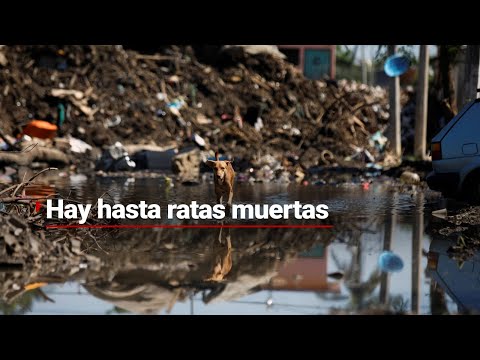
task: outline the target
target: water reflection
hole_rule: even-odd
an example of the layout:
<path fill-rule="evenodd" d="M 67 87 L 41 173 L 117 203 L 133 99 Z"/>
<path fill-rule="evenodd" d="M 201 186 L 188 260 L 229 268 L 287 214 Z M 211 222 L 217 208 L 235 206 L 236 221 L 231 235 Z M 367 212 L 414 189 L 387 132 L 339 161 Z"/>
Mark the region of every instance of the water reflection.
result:
<path fill-rule="evenodd" d="M 468 261 L 460 268 L 447 252 L 450 243 L 429 231 L 433 241 L 424 232 L 425 225 L 430 225 L 431 201 L 422 191 L 404 192 L 400 189 L 386 185 L 372 185 L 371 190 L 324 187 L 279 187 L 275 184 L 240 188 L 238 194 L 240 202 L 289 202 L 293 200 L 333 204 L 329 221 L 336 226 L 333 230 L 292 229 L 220 229 L 216 230 L 194 229 L 152 229 L 99 232 L 94 240 L 84 237 L 80 248 L 97 260 L 94 265 L 66 269 L 58 264 L 27 271 L 19 269 L 4 269 L 0 274 L 1 312 L 6 313 L 112 313 L 161 314 L 250 313 L 345 314 L 450 313 L 461 312 L 478 310 L 480 299 L 476 291 L 475 263 L 478 257 Z M 160 204 L 192 198 L 207 202 L 213 195 L 209 185 L 182 189 L 172 188 L 168 194 L 158 180 L 110 181 L 104 179 L 78 187 L 75 192 L 93 198 L 114 186 L 119 191 L 116 195 L 122 202 L 142 200 L 147 191 Z M 399 272 L 384 272 L 377 262 L 384 251 L 392 251 L 404 261 L 404 268 Z M 49 283 L 36 289 L 32 284 Z M 79 285 L 54 285 L 73 282 Z M 366 210 L 364 204 L 375 204 Z"/>
<path fill-rule="evenodd" d="M 445 304 L 445 293 L 457 304 L 459 313 L 480 313 L 480 252 L 477 251 L 471 258 L 463 262 L 459 262 L 451 257 L 449 253 L 449 249 L 452 245 L 451 240 L 440 236 L 436 236 L 431 243 L 428 255 L 428 262 L 427 273 L 435 281 L 432 281 L 432 293 L 431 305 L 433 314 L 445 314 L 450 312 Z"/>
<path fill-rule="evenodd" d="M 6 301 L 0 301 L 0 310 L 1 314 L 6 315 L 23 315 L 28 313 L 32 311 L 33 306 L 34 302 L 44 299 L 44 294 L 41 293 L 41 289 L 36 291 L 31 291 L 27 293 L 23 293 L 12 301 L 4 302 Z"/>
<path fill-rule="evenodd" d="M 223 281 L 230 272 L 232 268 L 232 258 L 231 229 L 227 227 L 226 232 L 227 234 L 224 240 L 221 234 L 225 231 L 222 227 L 219 230 L 218 241 L 213 242 L 212 251 L 212 258 L 213 262 L 212 266 L 211 275 L 204 280 L 208 281 L 219 282 Z"/>

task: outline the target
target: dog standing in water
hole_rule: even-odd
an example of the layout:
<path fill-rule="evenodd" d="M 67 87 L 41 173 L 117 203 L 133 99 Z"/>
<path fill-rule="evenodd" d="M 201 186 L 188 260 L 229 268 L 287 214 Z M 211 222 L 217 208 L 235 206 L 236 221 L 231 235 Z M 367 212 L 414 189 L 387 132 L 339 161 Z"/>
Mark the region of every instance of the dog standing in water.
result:
<path fill-rule="evenodd" d="M 216 161 L 209 160 L 205 163 L 213 169 L 214 177 L 214 181 L 215 191 L 217 199 L 217 204 L 222 204 L 223 199 L 228 197 L 227 204 L 229 213 L 232 205 L 233 195 L 233 186 L 235 174 L 231 161 L 220 161 L 218 152 L 215 153 Z"/>
<path fill-rule="evenodd" d="M 230 272 L 232 268 L 232 247 L 231 240 L 230 229 L 227 229 L 227 233 L 225 237 L 226 243 L 225 245 L 222 240 L 222 236 L 223 228 L 220 228 L 218 239 L 214 241 L 212 255 L 212 263 L 210 275 L 205 280 L 207 281 L 220 282 L 224 281 L 226 277 Z"/>

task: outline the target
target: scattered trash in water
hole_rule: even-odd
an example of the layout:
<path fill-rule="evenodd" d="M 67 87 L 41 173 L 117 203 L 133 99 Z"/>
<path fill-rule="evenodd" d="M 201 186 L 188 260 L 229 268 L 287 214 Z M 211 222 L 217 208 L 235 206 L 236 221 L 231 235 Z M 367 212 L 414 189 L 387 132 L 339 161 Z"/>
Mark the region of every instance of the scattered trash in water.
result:
<path fill-rule="evenodd" d="M 369 169 L 371 169 L 364 174 L 368 177 L 377 177 L 381 175 L 382 173 L 383 168 L 381 165 L 373 163 L 368 163 L 367 165 L 366 163 L 366 168 Z"/>
<path fill-rule="evenodd" d="M 421 180 L 420 181 L 420 177 L 418 174 L 408 171 L 406 171 L 401 174 L 400 179 L 403 183 L 415 185 L 416 184 L 420 184 Z"/>
<path fill-rule="evenodd" d="M 165 176 L 165 183 L 168 188 L 173 187 L 174 187 L 173 181 L 172 178 L 171 178 L 167 176 Z"/>
<path fill-rule="evenodd" d="M 327 276 L 336 280 L 340 280 L 344 278 L 344 273 L 342 272 L 336 272 L 332 273 L 329 273 Z"/>
<path fill-rule="evenodd" d="M 432 212 L 432 215 L 438 218 L 442 219 L 446 219 L 448 215 L 447 213 L 447 209 L 445 207 L 444 209 L 436 210 Z"/>
<path fill-rule="evenodd" d="M 403 269 L 404 265 L 403 260 L 397 255 L 392 252 L 388 251 L 385 251 L 379 255 L 378 264 L 381 270 L 385 272 L 399 272 Z"/>

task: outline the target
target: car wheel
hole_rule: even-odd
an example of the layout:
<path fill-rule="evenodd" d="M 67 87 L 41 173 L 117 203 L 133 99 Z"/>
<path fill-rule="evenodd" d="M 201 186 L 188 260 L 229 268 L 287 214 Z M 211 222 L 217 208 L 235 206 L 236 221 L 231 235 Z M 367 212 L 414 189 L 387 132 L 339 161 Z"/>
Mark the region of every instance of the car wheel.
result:
<path fill-rule="evenodd" d="M 480 172 L 476 171 L 476 172 L 469 175 L 468 176 L 464 183 L 463 189 L 463 196 L 470 204 L 475 205 L 480 204 Z"/>

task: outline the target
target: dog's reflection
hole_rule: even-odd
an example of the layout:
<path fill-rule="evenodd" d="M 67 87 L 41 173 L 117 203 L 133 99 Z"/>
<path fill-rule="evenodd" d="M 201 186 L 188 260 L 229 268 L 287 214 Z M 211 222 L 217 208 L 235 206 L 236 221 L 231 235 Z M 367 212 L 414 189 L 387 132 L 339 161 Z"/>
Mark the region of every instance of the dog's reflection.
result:
<path fill-rule="evenodd" d="M 137 258 L 130 254 L 120 264 L 115 266 L 115 272 L 108 270 L 108 280 L 102 276 L 88 284 L 84 285 L 88 292 L 96 297 L 107 301 L 122 309 L 138 314 L 152 314 L 159 313 L 164 310 L 168 313 L 173 309 L 175 303 L 184 301 L 192 294 L 198 291 L 203 291 L 202 299 L 207 303 L 223 292 L 227 285 L 226 280 L 232 269 L 232 246 L 230 229 L 222 228 L 212 234 L 212 243 L 207 243 L 206 256 L 195 256 L 191 254 L 187 262 L 193 266 L 184 266 L 180 260 L 177 264 L 175 254 L 160 259 L 141 256 Z"/>
<path fill-rule="evenodd" d="M 232 268 L 232 250 L 230 228 L 224 230 L 223 226 L 219 232 L 218 239 L 214 240 L 212 248 L 212 260 L 211 271 L 209 275 L 205 279 L 205 281 L 219 282 L 223 281 L 230 272 Z M 223 239 L 223 235 L 225 235 L 225 239 Z"/>

